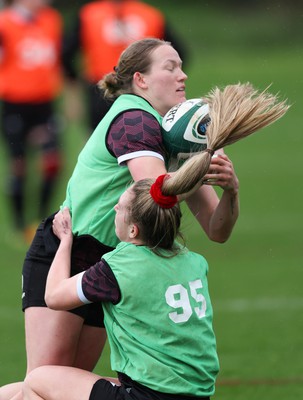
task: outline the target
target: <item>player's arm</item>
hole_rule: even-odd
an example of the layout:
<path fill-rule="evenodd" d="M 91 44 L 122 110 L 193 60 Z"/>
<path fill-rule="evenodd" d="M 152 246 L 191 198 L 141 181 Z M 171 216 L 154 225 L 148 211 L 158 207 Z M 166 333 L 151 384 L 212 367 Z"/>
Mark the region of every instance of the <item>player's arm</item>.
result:
<path fill-rule="evenodd" d="M 147 178 L 156 178 L 160 175 L 167 173 L 165 166 L 164 161 L 158 158 L 150 156 L 146 156 L 144 157 L 140 157 L 132 159 L 127 162 L 127 165 L 134 181 L 136 181 Z"/>
<path fill-rule="evenodd" d="M 145 111 L 139 110 L 129 110 L 118 116 L 111 126 L 107 138 L 107 145 L 110 151 L 117 159 L 118 164 L 122 166 L 127 165 L 134 181 L 147 178 L 157 178 L 158 176 L 166 173 L 165 161 L 165 150 L 162 143 L 161 127 L 155 117 Z"/>
<path fill-rule="evenodd" d="M 239 198 L 238 194 L 239 188 L 239 183 L 232 164 L 228 157 L 223 152 L 217 157 L 212 159 L 208 174 L 205 177 L 205 182 L 199 189 L 186 199 L 186 201 L 191 211 L 198 221 L 210 239 L 217 242 L 223 243 L 229 238 L 239 215 Z M 220 200 L 212 186 L 219 186 L 224 190 Z"/>
<path fill-rule="evenodd" d="M 53 231 L 60 240 L 60 244 L 50 269 L 47 280 L 46 288 L 45 301 L 49 308 L 57 310 L 68 310 L 86 304 L 93 302 L 113 302 L 115 305 L 120 299 L 120 290 L 116 279 L 109 265 L 102 259 L 85 271 L 74 276 L 70 277 L 71 252 L 73 239 L 69 210 L 66 208 L 55 216 L 53 223 Z"/>
<path fill-rule="evenodd" d="M 221 243 L 225 242 L 230 236 L 239 214 L 238 181 L 231 162 L 226 156 L 222 155 L 222 157 L 213 160 L 208 174 L 205 177 L 206 183 L 190 195 L 179 196 L 179 202 L 185 198 L 188 205 L 191 211 L 209 238 L 210 240 Z M 155 178 L 166 172 L 164 162 L 157 158 L 153 157 L 141 157 L 130 160 L 127 164 L 132 176 L 135 181 L 148 177 Z M 219 185 L 224 191 L 220 200 L 212 185 Z"/>
<path fill-rule="evenodd" d="M 71 257 L 71 252 L 73 240 L 73 236 L 71 226 L 71 220 L 68 208 L 66 208 L 57 213 L 53 222 L 53 230 L 54 232 L 60 240 L 60 244 L 53 261 L 49 272 L 46 285 L 45 300 L 49 308 L 57 310 L 68 310 L 83 305 L 78 296 L 77 291 L 77 275 L 70 277 Z"/>
<path fill-rule="evenodd" d="M 186 198 L 189 207 L 208 236 L 212 240 L 220 242 L 226 241 L 230 235 L 237 218 L 238 212 L 238 200 L 235 204 L 234 214 L 230 208 L 230 195 L 233 189 L 237 190 L 237 180 L 231 162 L 223 153 L 222 158 L 218 162 L 215 157 L 211 164 L 210 173 L 205 176 L 206 180 L 216 178 L 217 184 L 229 193 L 224 193 L 220 201 L 213 187 L 205 187 L 203 186 L 189 196 L 179 196 L 179 200 Z M 116 130 L 121 132 L 122 127 L 128 134 L 130 140 L 133 129 L 133 124 L 130 124 L 130 129 L 125 125 L 125 121 L 140 117 L 145 120 L 143 126 L 150 124 L 150 131 L 154 131 L 152 137 L 142 135 L 142 142 L 139 141 L 137 135 L 134 136 L 135 140 L 132 142 L 126 141 L 121 147 L 121 138 L 116 144 L 113 138 L 121 136 L 111 134 L 111 130 L 108 139 L 112 141 L 108 145 L 117 158 L 119 163 L 124 160 L 128 167 L 132 176 L 135 181 L 146 178 L 155 178 L 167 172 L 161 147 L 162 140 L 161 131 L 159 125 L 155 120 L 148 118 L 145 114 L 133 116 L 133 112 L 129 112 L 126 119 L 121 117 L 112 126 L 113 133 Z M 128 149 L 127 155 L 119 153 L 119 148 Z M 212 168 L 213 164 L 218 173 L 214 175 Z M 158 130 L 158 135 L 154 135 L 157 128 Z M 140 157 L 132 156 L 141 153 Z M 153 156 L 143 154 L 150 154 L 154 152 Z M 153 142 L 158 137 L 159 141 Z M 120 119 L 122 126 L 119 126 Z"/>
<path fill-rule="evenodd" d="M 238 180 L 228 158 L 226 157 L 219 161 L 220 167 L 217 160 L 212 163 L 212 168 L 216 168 L 216 174 L 211 173 L 212 169 L 210 169 L 210 173 L 205 176 L 206 180 L 210 179 L 210 182 L 202 186 L 188 197 L 187 195 L 179 196 L 179 200 L 182 200 L 184 196 L 191 211 L 209 238 L 216 242 L 225 242 L 229 237 L 237 220 L 239 213 L 238 184 Z M 166 172 L 164 162 L 154 157 L 141 157 L 129 161 L 128 166 L 134 181 L 148 177 L 154 178 Z M 219 185 L 224 191 L 220 200 L 214 189 L 209 185 Z"/>
<path fill-rule="evenodd" d="M 205 180 L 210 181 L 195 191 L 190 195 L 179 196 L 179 202 L 185 198 L 191 211 L 209 238 L 210 240 L 221 243 L 225 242 L 230 236 L 239 214 L 238 181 L 230 160 L 223 154 L 220 160 L 216 158 L 212 161 L 209 173 L 205 176 Z M 167 172 L 163 161 L 155 157 L 139 157 L 128 161 L 127 165 L 134 180 L 135 181 L 149 177 L 154 178 Z M 219 185 L 224 191 L 220 200 L 212 185 Z"/>
<path fill-rule="evenodd" d="M 152 178 L 156 179 L 159 175 L 166 174 L 167 172 L 165 165 L 163 161 L 155 157 L 139 157 L 141 158 L 136 158 L 128 161 L 127 164 L 131 174 L 134 181 L 139 181 L 137 180 L 148 178 Z M 201 186 L 199 182 L 189 193 L 178 195 L 179 203 L 187 198 Z M 173 176 L 175 172 L 168 172 L 169 176 Z"/>

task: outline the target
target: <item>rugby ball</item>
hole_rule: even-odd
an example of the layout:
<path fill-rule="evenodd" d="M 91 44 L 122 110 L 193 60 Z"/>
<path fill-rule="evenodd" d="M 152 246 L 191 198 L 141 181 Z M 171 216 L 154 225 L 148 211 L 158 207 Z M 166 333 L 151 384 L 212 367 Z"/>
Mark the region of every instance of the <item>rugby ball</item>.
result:
<path fill-rule="evenodd" d="M 190 99 L 178 104 L 170 109 L 163 118 L 162 123 L 162 133 L 164 145 L 170 156 L 176 157 L 179 153 L 183 153 L 187 154 L 201 151 L 207 148 L 207 139 L 206 130 L 210 122 L 209 111 L 209 105 L 201 99 Z"/>

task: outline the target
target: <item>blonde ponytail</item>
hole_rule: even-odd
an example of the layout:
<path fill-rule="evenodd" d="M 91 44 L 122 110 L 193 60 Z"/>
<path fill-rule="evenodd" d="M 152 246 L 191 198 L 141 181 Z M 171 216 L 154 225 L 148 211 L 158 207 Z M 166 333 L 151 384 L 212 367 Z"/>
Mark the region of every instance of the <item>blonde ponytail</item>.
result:
<path fill-rule="evenodd" d="M 222 90 L 217 87 L 212 90 L 202 99 L 209 104 L 211 122 L 207 129 L 208 149 L 189 158 L 174 174 L 170 179 L 166 179 L 163 184 L 162 190 L 164 195 L 174 195 L 187 193 L 191 190 L 198 184 L 202 184 L 203 178 L 208 171 L 211 160 L 212 152 L 219 149 L 236 142 L 248 136 L 266 126 L 271 124 L 280 118 L 286 113 L 290 106 L 286 104 L 286 100 L 280 102 L 277 96 L 268 92 L 268 88 L 259 93 L 250 83 L 239 84 L 229 85 Z"/>

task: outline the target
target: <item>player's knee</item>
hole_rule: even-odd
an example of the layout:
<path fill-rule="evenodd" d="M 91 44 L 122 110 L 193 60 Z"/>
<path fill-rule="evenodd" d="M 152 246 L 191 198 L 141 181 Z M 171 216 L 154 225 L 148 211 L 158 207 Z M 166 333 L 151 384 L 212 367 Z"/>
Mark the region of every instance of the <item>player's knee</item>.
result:
<path fill-rule="evenodd" d="M 60 154 L 57 152 L 50 152 L 44 154 L 42 160 L 42 165 L 41 165 L 43 177 L 47 179 L 52 179 L 56 177 L 58 175 L 62 168 L 62 162 Z"/>

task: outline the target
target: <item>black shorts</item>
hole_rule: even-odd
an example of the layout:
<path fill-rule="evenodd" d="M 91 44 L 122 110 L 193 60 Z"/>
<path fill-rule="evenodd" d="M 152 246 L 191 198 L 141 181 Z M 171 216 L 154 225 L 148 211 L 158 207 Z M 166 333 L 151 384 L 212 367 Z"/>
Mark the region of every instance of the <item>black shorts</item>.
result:
<path fill-rule="evenodd" d="M 110 382 L 104 379 L 99 379 L 94 385 L 90 394 L 89 400 L 134 400 L 134 398 L 129 395 L 129 394 L 124 387 L 125 386 L 120 386 L 114 385 Z"/>
<path fill-rule="evenodd" d="M 104 379 L 99 379 L 94 385 L 90 394 L 89 400 L 210 400 L 209 396 L 205 397 L 197 397 L 177 394 L 173 394 L 163 393 L 155 391 L 133 382 L 134 383 L 130 385 L 121 383 L 123 384 L 121 386 L 117 386 Z"/>
<path fill-rule="evenodd" d="M 30 134 L 35 127 L 44 126 L 43 137 L 39 134 L 39 139 L 35 140 L 36 145 L 40 147 L 41 151 L 51 151 L 59 149 L 58 130 L 59 132 L 58 122 L 55 116 L 53 104 L 49 102 L 33 104 L 21 103 L 12 103 L 4 101 L 1 108 L 2 116 L 2 128 L 3 134 L 8 146 L 9 151 L 12 157 L 20 157 L 25 155 L 27 141 L 29 138 Z"/>
<path fill-rule="evenodd" d="M 23 311 L 29 307 L 47 307 L 44 298 L 47 275 L 60 242 L 53 232 L 52 228 L 53 214 L 42 222 L 37 229 L 35 236 L 24 260 L 22 275 L 22 307 Z M 74 275 L 87 269 L 100 260 L 103 254 L 114 249 L 104 245 L 90 235 L 83 235 L 74 237 L 71 260 L 71 275 Z M 101 303 L 91 303 L 74 309 L 69 311 L 80 316 L 84 319 L 84 323 L 91 326 L 104 327 L 103 318 L 103 312 Z"/>

